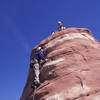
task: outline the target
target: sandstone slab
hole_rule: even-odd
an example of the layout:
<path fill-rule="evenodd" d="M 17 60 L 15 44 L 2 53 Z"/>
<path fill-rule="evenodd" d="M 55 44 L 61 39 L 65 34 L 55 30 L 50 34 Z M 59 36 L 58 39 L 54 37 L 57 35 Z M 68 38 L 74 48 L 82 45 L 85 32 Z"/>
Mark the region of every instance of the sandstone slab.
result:
<path fill-rule="evenodd" d="M 32 50 L 31 56 L 31 58 L 34 53 L 36 49 L 39 46 L 43 46 L 41 47 L 45 48 L 46 56 L 48 59 L 48 60 L 43 66 L 41 70 L 40 79 L 42 83 L 40 87 L 38 88 L 34 97 L 35 97 L 35 100 L 100 100 L 100 43 L 96 40 L 88 29 L 82 28 L 70 28 L 62 31 L 58 32 L 57 32 L 50 36 L 46 39 L 44 40 Z M 32 96 L 33 94 L 33 92 L 31 88 L 30 89 L 30 85 L 32 77 L 32 72 L 30 68 L 29 71 L 27 82 L 23 91 L 23 92 L 22 96 L 20 100 L 33 100 Z"/>

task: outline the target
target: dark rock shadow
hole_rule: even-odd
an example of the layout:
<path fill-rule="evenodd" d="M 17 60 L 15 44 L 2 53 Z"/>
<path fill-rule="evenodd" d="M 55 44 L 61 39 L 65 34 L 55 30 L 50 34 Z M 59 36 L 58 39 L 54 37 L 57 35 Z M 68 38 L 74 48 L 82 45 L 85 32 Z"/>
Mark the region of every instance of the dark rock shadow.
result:
<path fill-rule="evenodd" d="M 45 100 L 40 98 L 43 97 L 48 94 L 50 93 L 47 91 L 44 92 L 40 93 L 35 95 L 34 99 L 37 100 L 41 100 L 39 99 L 43 100 Z"/>
<path fill-rule="evenodd" d="M 41 71 L 40 76 L 40 80 L 42 83 L 46 80 L 51 80 L 57 78 L 58 76 L 55 71 L 54 68 L 55 70 L 56 66 L 50 66 L 43 68 Z"/>

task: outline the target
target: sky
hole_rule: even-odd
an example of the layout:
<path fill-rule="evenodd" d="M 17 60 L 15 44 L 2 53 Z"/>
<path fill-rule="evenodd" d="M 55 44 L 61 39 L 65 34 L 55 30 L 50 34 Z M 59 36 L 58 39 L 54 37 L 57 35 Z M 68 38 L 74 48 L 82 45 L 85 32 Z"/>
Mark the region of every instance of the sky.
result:
<path fill-rule="evenodd" d="M 65 26 L 71 28 L 71 27 L 86 28 L 90 29 L 93 35 L 96 39 L 100 41 L 100 0 L 0 0 L 0 100 L 19 100 L 26 82 L 29 68 L 30 56 L 32 48 L 33 48 L 43 40 L 47 37 L 51 35 L 52 30 L 57 30 L 57 22 L 58 20 L 62 21 Z"/>

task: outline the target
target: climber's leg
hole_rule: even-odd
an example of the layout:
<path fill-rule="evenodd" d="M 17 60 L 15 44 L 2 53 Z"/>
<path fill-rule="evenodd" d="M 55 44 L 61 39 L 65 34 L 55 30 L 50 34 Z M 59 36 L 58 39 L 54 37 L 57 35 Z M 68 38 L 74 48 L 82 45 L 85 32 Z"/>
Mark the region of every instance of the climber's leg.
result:
<path fill-rule="evenodd" d="M 39 76 L 40 72 L 39 68 L 40 64 L 39 63 L 35 58 L 34 61 L 35 62 L 33 66 L 33 76 L 32 81 L 31 88 L 36 89 L 40 84 Z"/>
<path fill-rule="evenodd" d="M 34 66 L 34 77 L 35 75 L 34 80 L 35 83 L 40 83 L 39 76 L 40 73 L 39 68 L 39 63 L 35 63 Z"/>

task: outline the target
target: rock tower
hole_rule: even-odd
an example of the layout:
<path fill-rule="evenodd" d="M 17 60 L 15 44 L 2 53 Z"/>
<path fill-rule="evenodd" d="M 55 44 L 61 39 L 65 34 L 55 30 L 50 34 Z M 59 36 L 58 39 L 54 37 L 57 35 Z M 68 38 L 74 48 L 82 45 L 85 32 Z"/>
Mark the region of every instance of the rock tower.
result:
<path fill-rule="evenodd" d="M 45 50 L 46 47 L 46 51 L 45 52 L 48 59 L 48 61 L 47 62 L 43 64 L 41 71 L 40 78 L 42 83 L 40 86 L 36 91 L 36 92 L 34 96 L 34 100 L 100 100 L 100 43 L 94 38 L 92 34 L 88 29 L 84 28 L 68 28 L 68 29 L 58 32 L 55 33 L 44 40 L 32 50 L 31 56 L 31 58 L 35 51 L 35 50 L 38 46 L 42 46 Z M 28 78 L 21 97 L 20 100 L 33 100 L 33 94 L 34 94 L 31 88 L 30 88 L 32 76 L 32 72 L 30 67 L 29 71 Z"/>

